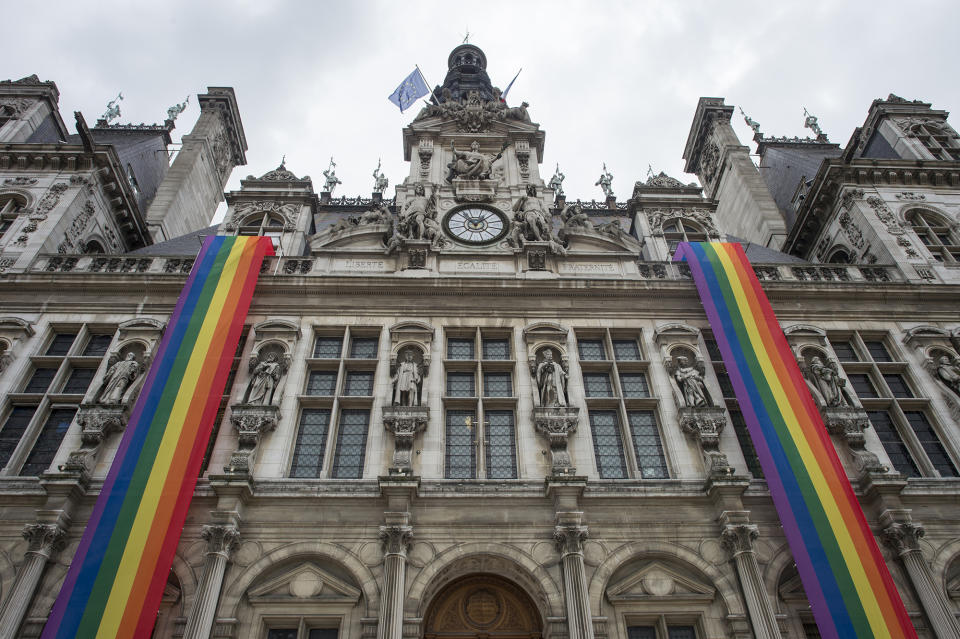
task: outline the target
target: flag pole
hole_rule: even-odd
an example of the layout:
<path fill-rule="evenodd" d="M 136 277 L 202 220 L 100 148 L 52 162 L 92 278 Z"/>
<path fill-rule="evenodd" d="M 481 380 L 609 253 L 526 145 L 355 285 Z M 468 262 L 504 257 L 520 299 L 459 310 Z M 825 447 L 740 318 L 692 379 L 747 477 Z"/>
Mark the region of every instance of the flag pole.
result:
<path fill-rule="evenodd" d="M 430 91 L 431 96 L 439 106 L 439 101 L 436 97 L 430 83 L 426 79 L 422 71 L 416 63 L 415 67 L 420 74 L 425 83 Z"/>

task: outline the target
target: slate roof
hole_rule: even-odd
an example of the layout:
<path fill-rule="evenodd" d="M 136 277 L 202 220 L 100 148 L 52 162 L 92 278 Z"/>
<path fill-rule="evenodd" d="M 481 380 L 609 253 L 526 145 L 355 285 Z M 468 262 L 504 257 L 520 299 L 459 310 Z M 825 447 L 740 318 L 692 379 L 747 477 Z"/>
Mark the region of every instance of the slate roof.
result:
<path fill-rule="evenodd" d="M 173 256 L 193 257 L 197 255 L 201 246 L 203 237 L 216 234 L 220 225 L 216 224 L 182 236 L 135 250 L 129 254 L 134 255 Z"/>

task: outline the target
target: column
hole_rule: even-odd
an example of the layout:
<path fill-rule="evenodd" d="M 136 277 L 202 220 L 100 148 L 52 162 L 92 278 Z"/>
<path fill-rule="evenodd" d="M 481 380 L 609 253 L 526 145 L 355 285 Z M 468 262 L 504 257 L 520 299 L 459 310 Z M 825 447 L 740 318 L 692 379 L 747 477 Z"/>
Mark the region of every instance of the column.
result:
<path fill-rule="evenodd" d="M 201 531 L 201 537 L 207 541 L 208 547 L 204 572 L 191 609 L 184 634 L 184 639 L 208 639 L 213 629 L 226 568 L 233 550 L 239 545 L 240 535 L 235 525 L 204 525 Z"/>
<path fill-rule="evenodd" d="M 405 573 L 408 548 L 413 538 L 412 527 L 408 525 L 386 525 L 379 528 L 379 537 L 384 551 L 384 581 L 381 597 L 379 621 L 377 632 L 377 639 L 402 639 L 403 617 L 403 605 L 405 593 Z"/>
<path fill-rule="evenodd" d="M 561 562 L 567 613 L 568 633 L 570 639 L 593 639 L 594 636 L 584 564 L 582 546 L 588 535 L 588 527 L 576 524 L 562 524 L 555 527 L 554 538 L 557 548 L 561 555 Z"/>
<path fill-rule="evenodd" d="M 725 525 L 721 535 L 723 544 L 731 552 L 756 639 L 780 639 L 781 637 L 773 606 L 766 594 L 754 548 L 753 542 L 758 536 L 758 527 L 753 524 L 738 523 Z"/>
<path fill-rule="evenodd" d="M 896 551 L 907 572 L 936 637 L 943 639 L 960 639 L 960 628 L 943 591 L 938 586 L 922 554 L 918 540 L 925 534 L 922 526 L 906 521 L 895 521 L 883 530 L 884 541 Z"/>
<path fill-rule="evenodd" d="M 41 579 L 47 562 L 52 560 L 57 552 L 64 547 L 65 530 L 56 524 L 30 524 L 24 527 L 23 536 L 30 543 L 24 561 L 17 573 L 14 583 L 0 612 L 0 639 L 15 639 Z"/>

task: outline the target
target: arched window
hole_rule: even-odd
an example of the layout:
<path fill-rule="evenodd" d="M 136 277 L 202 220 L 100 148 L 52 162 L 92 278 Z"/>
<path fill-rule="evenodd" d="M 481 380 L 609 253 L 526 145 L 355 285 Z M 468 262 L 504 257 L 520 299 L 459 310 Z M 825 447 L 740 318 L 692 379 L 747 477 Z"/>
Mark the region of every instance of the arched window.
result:
<path fill-rule="evenodd" d="M 270 237 L 277 255 L 281 255 L 281 246 L 280 241 L 284 227 L 283 220 L 277 216 L 272 215 L 268 212 L 250 216 L 245 218 L 238 231 L 238 235 L 245 236 L 263 236 Z"/>
<path fill-rule="evenodd" d="M 0 237 L 2 237 L 12 225 L 20 211 L 26 206 L 26 202 L 22 197 L 12 194 L 0 194 Z M 0 121 L 1 126 L 3 121 Z"/>
<path fill-rule="evenodd" d="M 936 160 L 951 161 L 960 160 L 960 145 L 956 136 L 948 126 L 943 126 L 933 123 L 916 124 L 911 130 L 913 134 Z"/>
<path fill-rule="evenodd" d="M 707 233 L 698 225 L 688 220 L 679 218 L 667 221 L 663 225 L 664 236 L 668 243 L 669 255 L 672 257 L 679 243 L 684 241 L 691 242 L 703 242 L 707 241 Z"/>
<path fill-rule="evenodd" d="M 931 212 L 919 209 L 914 209 L 906 213 L 905 217 L 906 221 L 912 228 L 919 238 L 937 261 L 948 263 L 960 262 L 960 241 L 942 217 Z"/>
<path fill-rule="evenodd" d="M 825 259 L 825 263 L 840 264 L 848 264 L 852 263 L 850 253 L 844 248 L 837 248 Z"/>
<path fill-rule="evenodd" d="M 105 253 L 104 247 L 98 240 L 92 240 L 87 242 L 83 249 L 83 254 L 100 254 Z"/>

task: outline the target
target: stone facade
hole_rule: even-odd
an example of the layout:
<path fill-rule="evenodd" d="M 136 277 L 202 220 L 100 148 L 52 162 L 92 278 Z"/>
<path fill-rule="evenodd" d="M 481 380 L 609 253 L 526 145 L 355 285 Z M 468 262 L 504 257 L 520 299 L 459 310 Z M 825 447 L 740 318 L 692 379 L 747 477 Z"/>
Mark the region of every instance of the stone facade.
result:
<path fill-rule="evenodd" d="M 920 637 L 957 637 L 960 608 L 960 525 L 954 513 L 960 492 L 960 286 L 958 220 L 960 162 L 949 158 L 958 141 L 944 114 L 917 102 L 877 101 L 867 122 L 890 146 L 915 154 L 880 158 L 871 139 L 823 163 L 791 225 L 729 126 L 730 110 L 719 97 L 700 100 L 685 156 L 704 188 L 661 175 L 638 181 L 629 200 L 581 201 L 552 191 L 539 173 L 545 135 L 526 110 L 493 101 L 482 50 L 467 44 L 452 52 L 446 93 L 402 131 L 410 174 L 397 185 L 395 198 L 334 198 L 283 165 L 225 195 L 229 208 L 217 232 L 270 234 L 279 254 L 265 261 L 158 616 L 157 638 L 306 639 L 310 630 L 335 629 L 345 638 L 410 639 L 460 632 L 584 639 L 689 636 L 700 639 L 813 636 L 813 618 L 688 269 L 669 260 L 677 241 L 748 239 L 748 254 L 780 320 Z M 28 122 L 8 119 L 0 131 L 0 201 L 12 222 L 0 240 L 0 515 L 0 636 L 38 637 L 66 572 L 198 245 L 196 236 L 157 242 L 175 230 L 196 230 L 212 215 L 228 172 L 244 160 L 245 143 L 232 90 L 210 89 L 188 154 L 187 140 L 146 214 L 125 198 L 108 145 L 77 146 L 56 163 L 26 142 Z M 55 88 L 30 78 L 0 84 L 0 97 L 56 105 Z M 119 241 L 96 255 L 76 250 L 92 230 L 110 228 Z M 264 362 L 277 363 L 268 386 L 256 379 Z M 206 144 L 215 150 L 209 171 L 198 163 Z M 831 262 L 842 244 L 849 259 Z"/>

